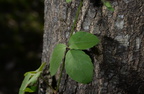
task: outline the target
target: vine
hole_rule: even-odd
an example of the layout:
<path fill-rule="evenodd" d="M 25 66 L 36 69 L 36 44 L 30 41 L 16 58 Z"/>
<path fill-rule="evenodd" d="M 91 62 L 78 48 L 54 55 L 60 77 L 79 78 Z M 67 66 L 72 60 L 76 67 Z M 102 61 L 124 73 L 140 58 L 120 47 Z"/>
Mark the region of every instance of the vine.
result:
<path fill-rule="evenodd" d="M 70 78 L 80 83 L 86 84 L 92 81 L 93 73 L 93 69 L 94 69 L 91 58 L 82 50 L 84 50 L 88 49 L 98 44 L 99 43 L 99 39 L 94 35 L 90 33 L 81 31 L 77 31 L 74 35 L 73 33 L 75 29 L 76 25 L 80 12 L 83 2 L 83 0 L 81 0 L 77 10 L 75 19 L 71 29 L 70 38 L 68 42 L 68 46 L 64 44 L 57 44 L 53 50 L 50 60 L 50 75 L 53 76 L 57 73 L 58 68 L 59 68 L 61 64 L 62 66 L 60 71 L 60 75 L 58 81 L 57 87 L 55 88 L 54 88 L 47 83 L 49 87 L 54 91 L 52 92 L 58 92 L 60 84 L 63 71 L 65 69 L 67 74 L 71 77 Z M 24 75 L 25 77 L 20 88 L 19 93 L 20 94 L 25 94 L 25 92 L 35 92 L 37 88 L 37 82 L 39 77 L 44 78 L 39 75 L 41 74 L 43 69 L 46 64 L 47 63 L 42 63 L 40 67 L 35 71 L 26 72 Z M 105 0 L 101 0 L 106 7 L 111 11 L 115 11 L 114 10 L 109 2 Z M 66 0 L 67 3 L 69 3 L 73 0 Z M 62 61 L 62 64 L 61 63 Z"/>

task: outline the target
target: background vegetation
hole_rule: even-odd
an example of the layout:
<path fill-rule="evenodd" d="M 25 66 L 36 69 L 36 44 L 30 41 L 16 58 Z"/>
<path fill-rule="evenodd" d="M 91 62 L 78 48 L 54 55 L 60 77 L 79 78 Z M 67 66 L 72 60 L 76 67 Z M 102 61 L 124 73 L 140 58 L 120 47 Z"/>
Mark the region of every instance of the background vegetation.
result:
<path fill-rule="evenodd" d="M 0 0 L 0 94 L 17 94 L 19 88 L 23 79 L 23 75 L 26 71 L 35 70 L 40 65 L 41 59 L 42 43 L 43 25 L 44 21 L 43 19 L 44 15 L 43 10 L 44 7 L 43 0 Z"/>

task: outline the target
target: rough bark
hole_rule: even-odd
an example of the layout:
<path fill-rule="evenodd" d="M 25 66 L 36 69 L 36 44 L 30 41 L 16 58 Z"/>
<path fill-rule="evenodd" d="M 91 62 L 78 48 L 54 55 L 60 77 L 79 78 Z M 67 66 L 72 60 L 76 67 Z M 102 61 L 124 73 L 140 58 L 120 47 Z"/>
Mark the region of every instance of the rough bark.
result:
<path fill-rule="evenodd" d="M 76 30 L 77 31 L 81 30 L 95 34 L 99 37 L 101 41 L 99 45 L 91 49 L 87 52 L 91 57 L 93 61 L 94 67 L 95 65 L 93 80 L 90 84 L 81 84 L 74 81 L 69 78 L 64 72 L 63 74 L 59 92 L 59 94 L 144 94 L 144 0 L 109 0 L 113 6 L 115 10 L 112 12 L 108 10 L 97 0 L 83 0 L 83 4 L 81 12 L 77 23 Z M 43 42 L 42 62 L 47 62 L 47 66 L 43 73 L 44 78 L 50 83 L 54 86 L 57 85 L 55 79 L 58 79 L 59 71 L 55 77 L 50 77 L 49 72 L 49 62 L 50 56 L 54 47 L 58 43 L 62 43 L 66 44 L 69 37 L 71 27 L 73 23 L 74 19 L 80 0 L 73 0 L 73 2 L 69 4 L 65 3 L 65 0 L 45 0 L 45 18 Z M 49 88 L 41 78 L 40 83 L 39 94 L 52 94 Z"/>

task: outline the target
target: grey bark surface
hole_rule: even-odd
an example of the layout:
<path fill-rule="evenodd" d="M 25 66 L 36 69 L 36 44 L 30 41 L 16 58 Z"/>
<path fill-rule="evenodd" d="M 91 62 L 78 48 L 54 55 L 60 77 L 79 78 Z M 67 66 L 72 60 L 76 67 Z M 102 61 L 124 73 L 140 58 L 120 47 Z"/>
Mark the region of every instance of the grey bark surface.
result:
<path fill-rule="evenodd" d="M 93 81 L 88 84 L 81 84 L 74 81 L 70 78 L 63 71 L 62 80 L 60 86 L 59 94 L 144 94 L 144 0 L 110 0 L 111 3 L 115 10 L 112 12 L 108 10 L 103 6 L 97 6 L 97 0 L 83 0 L 83 4 L 82 9 L 79 16 L 76 28 L 76 31 L 83 30 L 83 31 L 92 33 L 98 36 L 101 41 L 98 46 L 94 47 L 86 52 L 91 56 L 95 68 L 94 71 Z M 47 85 L 46 81 L 54 86 L 56 85 L 56 80 L 58 79 L 59 71 L 55 77 L 50 77 L 49 72 L 49 64 L 50 56 L 54 47 L 58 43 L 62 43 L 66 44 L 68 40 L 70 32 L 70 29 L 73 23 L 80 0 L 72 0 L 72 3 L 68 4 L 63 0 L 45 0 L 45 18 L 44 16 L 45 21 L 44 28 L 43 43 L 42 62 L 47 62 L 47 65 L 44 70 L 43 76 L 46 80 L 40 79 L 39 94 L 52 94 L 52 92 Z"/>

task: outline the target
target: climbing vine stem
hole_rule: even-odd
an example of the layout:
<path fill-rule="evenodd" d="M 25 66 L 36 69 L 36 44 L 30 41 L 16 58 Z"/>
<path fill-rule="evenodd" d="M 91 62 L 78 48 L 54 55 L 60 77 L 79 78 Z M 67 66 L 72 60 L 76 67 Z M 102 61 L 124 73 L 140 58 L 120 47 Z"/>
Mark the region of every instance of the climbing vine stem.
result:
<path fill-rule="evenodd" d="M 56 92 L 58 92 L 61 80 L 61 82 L 62 74 L 63 73 L 64 67 L 65 66 L 65 58 L 63 60 L 62 66 L 60 71 L 60 75 L 58 80 L 58 84 L 57 83 Z M 65 52 L 65 55 L 66 55 L 66 52 Z M 65 56 L 64 57 L 65 57 Z"/>
<path fill-rule="evenodd" d="M 71 29 L 70 38 L 73 34 L 74 30 L 76 26 L 77 21 L 80 13 L 81 8 L 83 4 L 83 0 L 81 0 L 79 6 L 78 5 L 78 10 L 76 11 L 76 15 L 74 21 L 74 22 Z M 60 72 L 60 76 L 58 80 L 58 83 L 56 89 L 56 93 L 59 89 L 59 88 L 62 76 L 62 73 L 64 69 L 65 65 L 65 60 L 63 60 L 62 66 Z M 66 56 L 66 53 L 65 54 Z M 64 55 L 64 57 L 65 57 L 65 56 Z"/>
<path fill-rule="evenodd" d="M 81 9 L 83 5 L 83 0 L 81 0 L 79 4 L 78 8 L 76 12 L 76 17 L 75 15 L 74 21 L 71 28 L 69 37 L 70 37 L 68 41 L 68 45 L 62 44 L 57 44 L 52 53 L 50 61 L 50 75 L 52 76 L 56 75 L 56 71 L 57 72 L 60 65 L 61 65 L 60 69 L 60 73 L 57 84 L 57 87 L 53 87 L 45 80 L 41 74 L 43 71 L 43 69 L 46 64 L 47 63 L 42 63 L 40 67 L 37 70 L 33 71 L 26 72 L 24 75 L 25 77 L 19 90 L 19 94 L 25 94 L 25 92 L 35 92 L 37 87 L 36 85 L 39 77 L 41 77 L 53 91 L 54 94 L 56 94 L 59 90 L 60 85 L 63 71 L 65 69 L 67 74 L 71 77 L 70 78 L 80 83 L 86 84 L 91 82 L 93 77 L 93 70 L 94 68 L 90 58 L 83 50 L 89 49 L 98 44 L 100 41 L 96 36 L 90 33 L 81 31 L 77 31 L 74 35 L 73 33 L 74 33 Z M 106 7 L 111 11 L 114 11 L 114 9 L 111 4 L 107 1 L 105 0 L 101 0 Z M 66 0 L 67 3 L 69 3 L 73 0 Z M 62 65 L 61 63 L 62 61 Z"/>
<path fill-rule="evenodd" d="M 73 25 L 72 26 L 70 36 L 70 38 L 73 34 L 74 30 L 76 26 L 77 21 L 80 13 L 81 8 L 83 4 L 83 0 L 81 0 L 79 6 L 78 5 L 78 9 L 76 13 L 76 14 Z"/>

